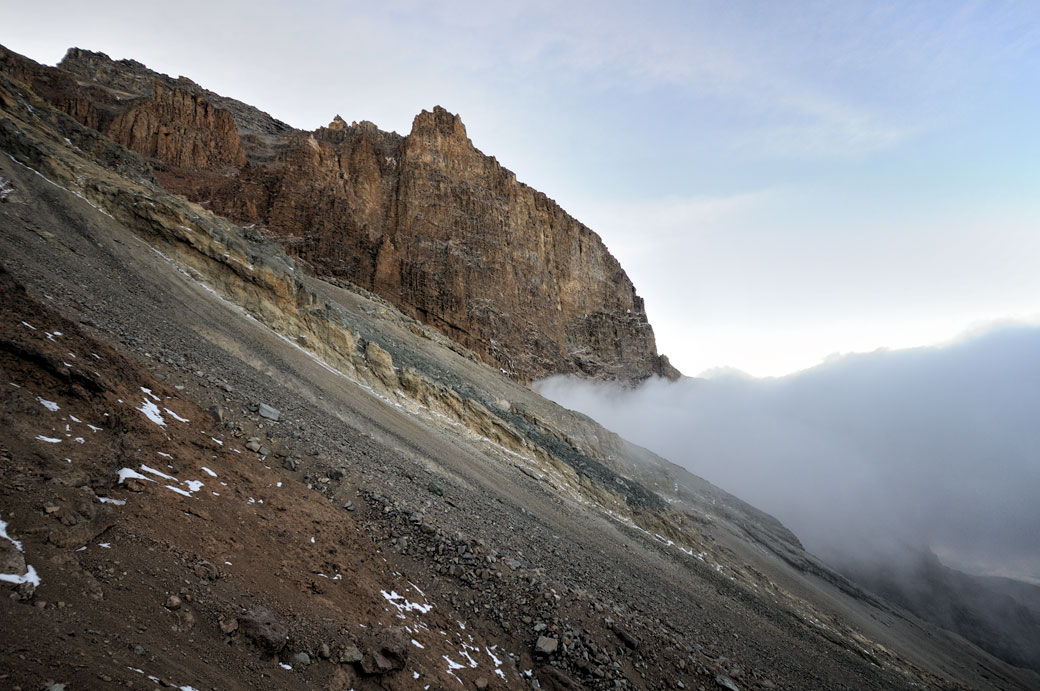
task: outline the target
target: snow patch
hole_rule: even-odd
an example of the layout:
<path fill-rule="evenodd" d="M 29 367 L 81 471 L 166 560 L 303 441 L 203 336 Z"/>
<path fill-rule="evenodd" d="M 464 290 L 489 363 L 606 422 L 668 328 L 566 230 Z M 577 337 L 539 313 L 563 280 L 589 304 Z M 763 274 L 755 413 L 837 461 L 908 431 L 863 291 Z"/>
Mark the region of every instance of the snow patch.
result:
<path fill-rule="evenodd" d="M 165 427 L 166 425 L 161 413 L 156 405 L 152 402 L 145 399 L 141 407 L 137 409 L 146 415 L 151 421 L 160 426 Z"/>
<path fill-rule="evenodd" d="M 189 422 L 189 420 L 185 418 L 181 417 L 173 411 L 168 408 L 164 408 L 165 412 L 176 420 L 180 422 L 185 423 Z"/>
<path fill-rule="evenodd" d="M 37 401 L 41 403 L 44 407 L 53 412 L 57 411 L 61 408 L 56 402 L 50 401 L 38 396 Z"/>
<path fill-rule="evenodd" d="M 54 438 L 41 435 L 37 435 L 34 439 L 48 443 L 60 443 L 62 440 L 59 438 Z"/>

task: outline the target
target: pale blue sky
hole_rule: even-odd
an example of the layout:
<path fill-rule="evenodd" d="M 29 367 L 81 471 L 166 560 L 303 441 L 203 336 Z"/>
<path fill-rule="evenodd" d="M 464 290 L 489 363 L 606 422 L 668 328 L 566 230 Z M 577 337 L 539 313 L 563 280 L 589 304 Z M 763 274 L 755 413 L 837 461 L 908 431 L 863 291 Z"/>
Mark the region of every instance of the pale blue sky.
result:
<path fill-rule="evenodd" d="M 301 128 L 325 125 L 335 114 L 405 133 L 417 111 L 438 104 L 461 114 L 473 142 L 602 235 L 644 296 L 660 347 L 688 375 L 713 367 L 734 367 L 762 376 L 806 368 L 832 353 L 933 343 L 990 319 L 1040 317 L 1040 5 L 1033 2 L 592 2 L 204 3 L 189 1 L 149 9 L 147 3 L 39 3 L 6 9 L 0 43 L 51 65 L 72 45 L 136 59 L 162 72 L 187 75 L 208 88 L 252 103 Z"/>

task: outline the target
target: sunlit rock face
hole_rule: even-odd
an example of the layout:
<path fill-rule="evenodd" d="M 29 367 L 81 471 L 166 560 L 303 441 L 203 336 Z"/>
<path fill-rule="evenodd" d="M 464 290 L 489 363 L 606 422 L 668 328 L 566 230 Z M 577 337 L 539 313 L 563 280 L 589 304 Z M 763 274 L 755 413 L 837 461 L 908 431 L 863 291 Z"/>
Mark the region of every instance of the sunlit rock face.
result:
<path fill-rule="evenodd" d="M 20 68 L 38 79 L 63 80 L 48 98 L 70 115 L 152 160 L 161 184 L 243 225 L 254 224 L 326 276 L 341 278 L 384 297 L 406 313 L 439 330 L 522 382 L 562 373 L 605 379 L 640 380 L 655 374 L 676 378 L 679 374 L 657 350 L 653 331 L 633 284 L 597 234 L 572 217 L 547 196 L 518 181 L 513 173 L 474 147 L 460 118 L 439 107 L 418 114 L 407 137 L 382 131 L 370 122 L 348 124 L 338 116 L 327 126 L 312 132 L 296 131 L 251 107 L 207 91 L 185 78 L 171 79 L 132 61 L 114 61 L 103 54 L 71 49 L 57 70 L 33 64 Z"/>

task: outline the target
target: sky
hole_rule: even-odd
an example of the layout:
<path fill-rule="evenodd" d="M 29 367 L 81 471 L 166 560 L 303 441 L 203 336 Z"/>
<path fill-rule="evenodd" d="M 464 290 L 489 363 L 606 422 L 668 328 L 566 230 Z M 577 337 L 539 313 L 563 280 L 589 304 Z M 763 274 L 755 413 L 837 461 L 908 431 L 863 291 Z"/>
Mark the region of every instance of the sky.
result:
<path fill-rule="evenodd" d="M 688 0 L 652 2 L 312 2 L 55 2 L 5 7 L 0 43 L 41 62 L 54 65 L 71 45 L 130 59 L 255 105 L 301 129 L 326 125 L 335 114 L 407 134 L 415 113 L 439 104 L 461 115 L 473 143 L 599 233 L 643 296 L 661 350 L 686 374 L 736 369 L 758 376 L 778 376 L 811 366 L 837 354 L 938 343 L 996 320 L 1038 321 L 1040 314 L 1040 74 L 1040 4 L 1028 1 L 701 2 Z"/>

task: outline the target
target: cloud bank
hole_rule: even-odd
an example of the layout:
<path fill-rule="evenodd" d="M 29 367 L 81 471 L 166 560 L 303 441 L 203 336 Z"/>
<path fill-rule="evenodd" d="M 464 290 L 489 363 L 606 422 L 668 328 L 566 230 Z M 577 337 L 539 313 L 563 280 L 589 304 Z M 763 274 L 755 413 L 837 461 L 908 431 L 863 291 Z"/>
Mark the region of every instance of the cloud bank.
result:
<path fill-rule="evenodd" d="M 539 382 L 538 391 L 561 404 L 585 413 L 623 436 L 650 449 L 778 517 L 802 539 L 808 549 L 840 565 L 872 558 L 891 558 L 907 549 L 931 548 L 953 567 L 983 573 L 1008 575 L 1040 582 L 1040 327 L 1007 325 L 943 346 L 845 356 L 801 373 L 777 379 L 754 379 L 737 374 L 675 382 L 653 380 L 633 389 L 561 378 Z"/>

